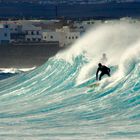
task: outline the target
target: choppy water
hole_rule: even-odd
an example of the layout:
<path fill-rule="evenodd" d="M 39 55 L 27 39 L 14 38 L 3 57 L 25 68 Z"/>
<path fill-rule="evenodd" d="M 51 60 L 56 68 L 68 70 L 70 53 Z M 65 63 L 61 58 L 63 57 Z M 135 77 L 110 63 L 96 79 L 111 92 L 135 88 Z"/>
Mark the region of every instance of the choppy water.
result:
<path fill-rule="evenodd" d="M 25 139 L 32 140 L 91 140 L 95 139 L 99 140 L 130 139 L 140 139 L 140 27 L 140 23 L 133 20 L 128 21 L 114 21 L 95 27 L 92 29 L 69 49 L 56 55 L 55 57 L 50 59 L 42 66 L 30 72 L 17 75 L 8 79 L 0 81 L 0 140 L 21 140 Z M 103 52 L 107 53 L 108 60 L 107 64 L 111 69 L 112 75 L 110 78 L 106 77 L 102 80 L 99 87 L 92 89 L 86 86 L 95 81 L 95 74 L 97 65 Z"/>

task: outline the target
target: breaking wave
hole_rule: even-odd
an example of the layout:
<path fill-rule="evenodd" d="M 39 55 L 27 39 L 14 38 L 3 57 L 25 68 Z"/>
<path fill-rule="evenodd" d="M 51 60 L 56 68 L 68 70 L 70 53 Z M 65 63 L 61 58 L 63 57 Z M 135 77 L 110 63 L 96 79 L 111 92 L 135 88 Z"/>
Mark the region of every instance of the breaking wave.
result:
<path fill-rule="evenodd" d="M 0 81 L 0 135 L 1 139 L 26 139 L 41 140 L 45 139 L 58 140 L 83 140 L 100 139 L 98 140 L 107 139 L 140 139 L 140 79 L 140 25 L 138 21 L 131 20 L 127 21 L 121 21 L 117 20 L 115 21 L 109 21 L 97 26 L 95 26 L 73 45 L 68 49 L 59 53 L 54 57 L 49 59 L 44 65 L 29 72 L 19 74 L 13 77 Z M 102 53 L 106 53 L 108 60 L 106 64 L 111 68 L 111 78 L 106 77 L 101 81 L 99 86 L 94 88 L 90 88 L 87 86 L 96 81 L 95 80 L 95 74 L 97 67 L 97 65 L 100 60 Z"/>

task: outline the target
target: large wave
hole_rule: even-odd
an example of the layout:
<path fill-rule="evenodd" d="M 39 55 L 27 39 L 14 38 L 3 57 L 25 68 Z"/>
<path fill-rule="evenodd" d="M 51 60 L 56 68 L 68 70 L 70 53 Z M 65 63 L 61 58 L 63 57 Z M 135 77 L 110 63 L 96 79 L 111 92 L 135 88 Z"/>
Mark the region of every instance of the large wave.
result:
<path fill-rule="evenodd" d="M 0 81 L 0 135 L 1 139 L 34 139 L 38 140 L 49 139 L 55 140 L 60 139 L 68 140 L 103 139 L 140 139 L 140 110 L 139 112 L 140 104 L 140 94 L 139 96 L 140 85 L 140 27 L 139 21 L 135 20 L 122 21 L 116 20 L 107 22 L 107 21 L 97 26 L 92 27 L 86 34 L 73 45 L 70 48 L 59 53 L 54 57 L 49 59 L 44 65 L 36 69 L 26 73 L 22 73 L 10 78 Z M 111 69 L 111 77 L 105 77 L 101 82 L 100 86 L 91 89 L 87 86 L 95 81 L 95 74 L 97 67 L 97 65 L 100 60 L 102 53 L 106 53 L 108 58 L 107 64 Z"/>

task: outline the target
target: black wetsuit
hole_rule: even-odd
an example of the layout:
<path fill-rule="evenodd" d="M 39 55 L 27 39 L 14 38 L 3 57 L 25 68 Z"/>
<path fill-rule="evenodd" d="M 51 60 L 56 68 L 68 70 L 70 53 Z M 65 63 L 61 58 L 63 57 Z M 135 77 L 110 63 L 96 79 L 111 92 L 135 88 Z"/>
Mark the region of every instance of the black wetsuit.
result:
<path fill-rule="evenodd" d="M 106 74 L 110 77 L 110 68 L 107 67 L 103 65 L 99 67 L 98 68 L 96 74 L 96 78 L 98 81 L 98 72 L 101 71 L 101 73 L 99 77 L 99 80 L 101 80 L 102 76 Z"/>

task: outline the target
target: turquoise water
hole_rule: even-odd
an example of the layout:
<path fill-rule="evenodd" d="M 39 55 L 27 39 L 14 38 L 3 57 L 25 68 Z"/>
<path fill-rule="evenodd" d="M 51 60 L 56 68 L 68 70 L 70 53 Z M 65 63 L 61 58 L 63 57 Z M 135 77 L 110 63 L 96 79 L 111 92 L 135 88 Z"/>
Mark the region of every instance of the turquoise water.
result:
<path fill-rule="evenodd" d="M 113 23 L 104 24 L 92 29 L 69 49 L 56 55 L 55 57 L 49 59 L 45 64 L 38 68 L 27 73 L 20 74 L 10 78 L 0 81 L 0 139 L 9 140 L 18 140 L 22 139 L 35 140 L 89 140 L 96 139 L 100 140 L 117 139 L 140 139 L 140 63 L 139 30 L 136 23 L 113 21 Z M 100 82 L 100 86 L 92 89 L 87 86 L 95 81 L 95 74 L 99 58 L 102 52 L 106 52 L 108 59 L 107 65 L 111 68 L 111 78 L 106 77 Z M 90 40 L 93 38 L 91 42 L 87 41 Z"/>

